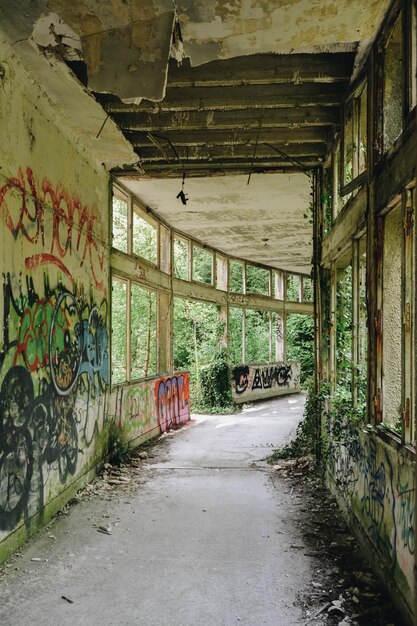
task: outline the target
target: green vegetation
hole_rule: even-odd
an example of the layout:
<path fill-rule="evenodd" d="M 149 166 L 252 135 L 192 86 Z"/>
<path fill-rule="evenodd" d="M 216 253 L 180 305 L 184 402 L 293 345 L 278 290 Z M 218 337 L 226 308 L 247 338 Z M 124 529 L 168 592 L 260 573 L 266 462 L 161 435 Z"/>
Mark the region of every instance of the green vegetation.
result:
<path fill-rule="evenodd" d="M 208 413 L 226 413 L 235 412 L 237 407 L 233 402 L 230 382 L 231 376 L 230 367 L 223 351 L 215 355 L 214 362 L 201 368 L 200 387 L 200 391 L 198 400 L 194 408 L 196 408 L 200 411 Z"/>
<path fill-rule="evenodd" d="M 293 360 L 300 361 L 301 365 L 301 372 L 300 381 L 303 386 L 312 378 L 314 370 L 314 320 L 311 315 L 295 314 L 289 314 L 287 317 L 287 360 Z"/>
<path fill-rule="evenodd" d="M 245 362 L 249 364 L 253 364 L 269 362 L 270 358 L 269 345 L 270 326 L 269 319 L 269 314 L 267 311 L 246 309 L 246 357 Z"/>
<path fill-rule="evenodd" d="M 282 459 L 293 459 L 305 457 L 315 457 L 318 462 L 322 457 L 320 445 L 320 424 L 325 405 L 325 401 L 328 396 L 328 386 L 324 384 L 320 391 L 316 393 L 312 384 L 310 382 L 303 416 L 303 420 L 298 425 L 295 438 L 288 444 L 274 451 L 267 459 L 268 463 L 273 464 Z"/>
<path fill-rule="evenodd" d="M 108 461 L 113 465 L 119 466 L 129 461 L 131 457 L 131 453 L 129 447 L 129 441 L 126 433 L 121 426 L 114 422 L 112 422 L 109 427 L 108 432 Z"/>

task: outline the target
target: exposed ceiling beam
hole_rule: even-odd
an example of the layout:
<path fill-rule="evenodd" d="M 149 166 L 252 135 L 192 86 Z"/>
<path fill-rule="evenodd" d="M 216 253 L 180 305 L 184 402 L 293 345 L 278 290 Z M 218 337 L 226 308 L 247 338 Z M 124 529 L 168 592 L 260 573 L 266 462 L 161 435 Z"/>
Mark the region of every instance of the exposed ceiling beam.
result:
<path fill-rule="evenodd" d="M 182 173 L 183 169 L 188 173 L 193 171 L 202 175 L 209 170 L 214 170 L 245 173 L 247 174 L 252 166 L 252 159 L 247 157 L 245 158 L 221 159 L 214 159 L 211 161 L 181 163 L 178 161 L 167 164 L 166 162 L 154 163 L 147 163 L 143 164 L 143 168 L 146 173 L 157 171 L 166 173 L 168 175 L 169 171 L 173 173 Z M 252 170 L 254 172 L 259 172 L 272 171 L 279 172 L 292 170 L 293 171 L 301 171 L 307 169 L 311 169 L 317 166 L 318 162 L 317 158 L 308 157 L 299 164 L 291 160 L 279 157 L 276 155 L 273 157 L 255 159 Z"/>
<path fill-rule="evenodd" d="M 106 110 L 123 130 L 141 130 L 145 131 L 162 130 L 182 130 L 186 131 L 199 130 L 207 128 L 226 129 L 244 129 L 259 128 L 259 111 L 253 111 L 250 107 L 246 110 L 232 111 L 217 111 L 213 112 L 197 111 L 172 112 L 168 111 L 147 113 L 143 113 L 134 105 L 113 102 L 104 105 Z M 291 109 L 266 109 L 262 115 L 262 128 L 295 128 L 306 126 L 325 126 L 339 123 L 339 106 L 329 107 L 308 107 L 298 106 Z"/>
<path fill-rule="evenodd" d="M 190 161 L 202 160 L 205 161 L 213 159 L 220 160 L 231 159 L 235 160 L 240 158 L 249 159 L 253 154 L 253 146 L 249 145 L 226 145 L 220 146 L 215 146 L 209 147 L 205 146 L 183 147 L 176 147 L 177 155 L 165 145 L 164 150 L 170 161 L 174 161 L 180 158 L 184 165 Z M 288 146 L 278 146 L 276 151 L 269 145 L 258 143 L 255 159 L 265 158 L 272 159 L 276 157 L 278 150 L 290 157 L 296 157 L 302 160 L 307 157 L 312 158 L 324 158 L 326 151 L 326 143 L 297 145 L 292 144 Z M 138 155 L 143 163 L 154 161 L 166 162 L 166 157 L 162 152 L 155 147 L 139 148 Z"/>
<path fill-rule="evenodd" d="M 161 111 L 204 111 L 254 109 L 285 108 L 297 106 L 333 106 L 338 104 L 346 89 L 345 83 L 311 83 L 302 85 L 287 84 L 267 85 L 243 85 L 219 87 L 167 87 L 165 99 L 160 102 L 143 101 L 138 106 L 138 111 L 146 112 Z"/>
<path fill-rule="evenodd" d="M 257 130 L 223 130 L 212 129 L 196 131 L 191 134 L 188 130 L 182 131 L 170 131 L 166 138 L 176 147 L 181 146 L 195 146 L 248 145 L 253 145 L 256 141 L 258 134 Z M 332 127 L 324 127 L 295 129 L 265 129 L 259 133 L 259 142 L 278 143 L 283 145 L 316 143 L 327 141 L 327 135 Z M 154 137 L 163 144 L 169 145 L 163 134 L 157 132 L 153 134 L 145 131 L 130 131 L 121 126 L 126 137 L 134 147 L 147 147 L 153 144 L 152 137 Z"/>
<path fill-rule="evenodd" d="M 174 87 L 195 86 L 215 86 L 248 84 L 257 85 L 264 84 L 318 82 L 345 82 L 349 81 L 354 60 L 354 54 L 339 53 L 335 54 L 294 54 L 288 55 L 262 54 L 233 58 L 225 62 L 221 60 L 214 61 L 191 68 L 188 58 L 179 66 L 175 61 L 171 61 L 169 69 L 169 84 Z"/>

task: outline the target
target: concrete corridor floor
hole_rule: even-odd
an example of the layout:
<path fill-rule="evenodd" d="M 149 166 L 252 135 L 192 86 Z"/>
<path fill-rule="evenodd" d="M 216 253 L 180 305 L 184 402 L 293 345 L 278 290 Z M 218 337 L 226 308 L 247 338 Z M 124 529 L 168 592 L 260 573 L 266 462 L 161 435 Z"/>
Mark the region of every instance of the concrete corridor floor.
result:
<path fill-rule="evenodd" d="M 128 493 L 115 486 L 111 497 L 91 497 L 70 508 L 68 514 L 59 516 L 26 545 L 10 562 L 0 580 L 0 625 L 5 626 L 83 626 L 234 626 L 286 626 L 305 623 L 297 595 L 310 584 L 314 575 L 310 559 L 298 548 L 302 539 L 294 521 L 296 503 L 291 489 L 263 461 L 272 447 L 287 441 L 301 418 L 305 397 L 298 394 L 252 405 L 240 414 L 229 416 L 196 416 L 190 425 L 166 437 L 149 450 L 149 457 L 139 469 L 140 481 Z M 112 526 L 110 535 L 96 531 L 99 524 Z"/>

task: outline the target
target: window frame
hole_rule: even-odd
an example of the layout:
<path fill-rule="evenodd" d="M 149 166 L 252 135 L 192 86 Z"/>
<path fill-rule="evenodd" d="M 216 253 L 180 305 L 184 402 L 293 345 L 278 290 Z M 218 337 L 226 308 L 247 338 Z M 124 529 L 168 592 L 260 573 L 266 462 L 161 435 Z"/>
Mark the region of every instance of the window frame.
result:
<path fill-rule="evenodd" d="M 369 158 L 368 114 L 369 108 L 369 101 L 371 96 L 369 84 L 367 77 L 367 67 L 366 65 L 356 80 L 350 92 L 344 101 L 342 107 L 341 133 L 340 142 L 335 143 L 333 163 L 333 167 L 338 167 L 337 178 L 333 186 L 333 191 L 332 195 L 335 199 L 332 205 L 333 222 L 343 207 L 339 207 L 338 196 L 344 197 L 364 184 L 368 180 Z M 348 182 L 345 181 L 345 170 L 346 166 L 345 157 L 346 138 L 345 134 L 346 124 L 346 111 L 350 102 L 352 107 L 353 143 L 352 170 L 352 180 Z M 359 172 L 360 152 L 361 126 L 360 122 L 361 118 L 361 97 L 366 92 L 366 101 L 367 105 L 366 116 L 365 130 L 367 138 L 366 163 L 364 171 Z M 338 187 L 335 194 L 334 186 Z"/>

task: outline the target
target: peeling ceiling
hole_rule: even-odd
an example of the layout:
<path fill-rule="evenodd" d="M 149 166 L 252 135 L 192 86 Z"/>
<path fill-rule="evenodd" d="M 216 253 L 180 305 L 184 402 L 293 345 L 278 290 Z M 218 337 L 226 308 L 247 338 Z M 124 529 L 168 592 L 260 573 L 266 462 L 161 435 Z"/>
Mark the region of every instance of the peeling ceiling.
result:
<path fill-rule="evenodd" d="M 253 174 L 248 185 L 248 176 L 238 175 L 186 179 L 184 189 L 189 199 L 185 207 L 176 197 L 181 188 L 181 181 L 177 179 L 142 179 L 123 177 L 122 183 L 143 201 L 146 206 L 176 229 L 228 254 L 274 267 L 306 274 L 310 273 L 312 252 L 311 227 L 304 215 L 310 202 L 311 182 L 305 174 Z"/>
<path fill-rule="evenodd" d="M 386 13 L 391 0 L 209 0 L 19 0 L 19 11 L 10 0 L 0 0 L 2 27 L 13 41 L 28 40 L 42 56 L 54 56 L 56 61 L 64 60 L 105 109 L 134 150 L 138 161 L 128 170 L 121 163 L 117 173 L 152 209 L 177 228 L 214 247 L 237 256 L 289 270 L 309 273 L 311 254 L 311 228 L 302 215 L 308 210 L 310 187 L 306 173 L 321 165 L 340 122 L 340 104 Z M 175 198 L 185 171 L 190 199 L 185 207 Z M 250 186 L 245 185 L 249 171 L 253 175 Z"/>
<path fill-rule="evenodd" d="M 214 2 L 187 0 L 177 0 L 177 10 L 181 24 L 186 54 L 191 58 L 192 64 L 196 65 L 216 59 L 224 59 L 256 53 L 282 53 L 352 52 L 370 41 L 389 4 L 387 0 L 289 0 L 221 0 Z"/>

